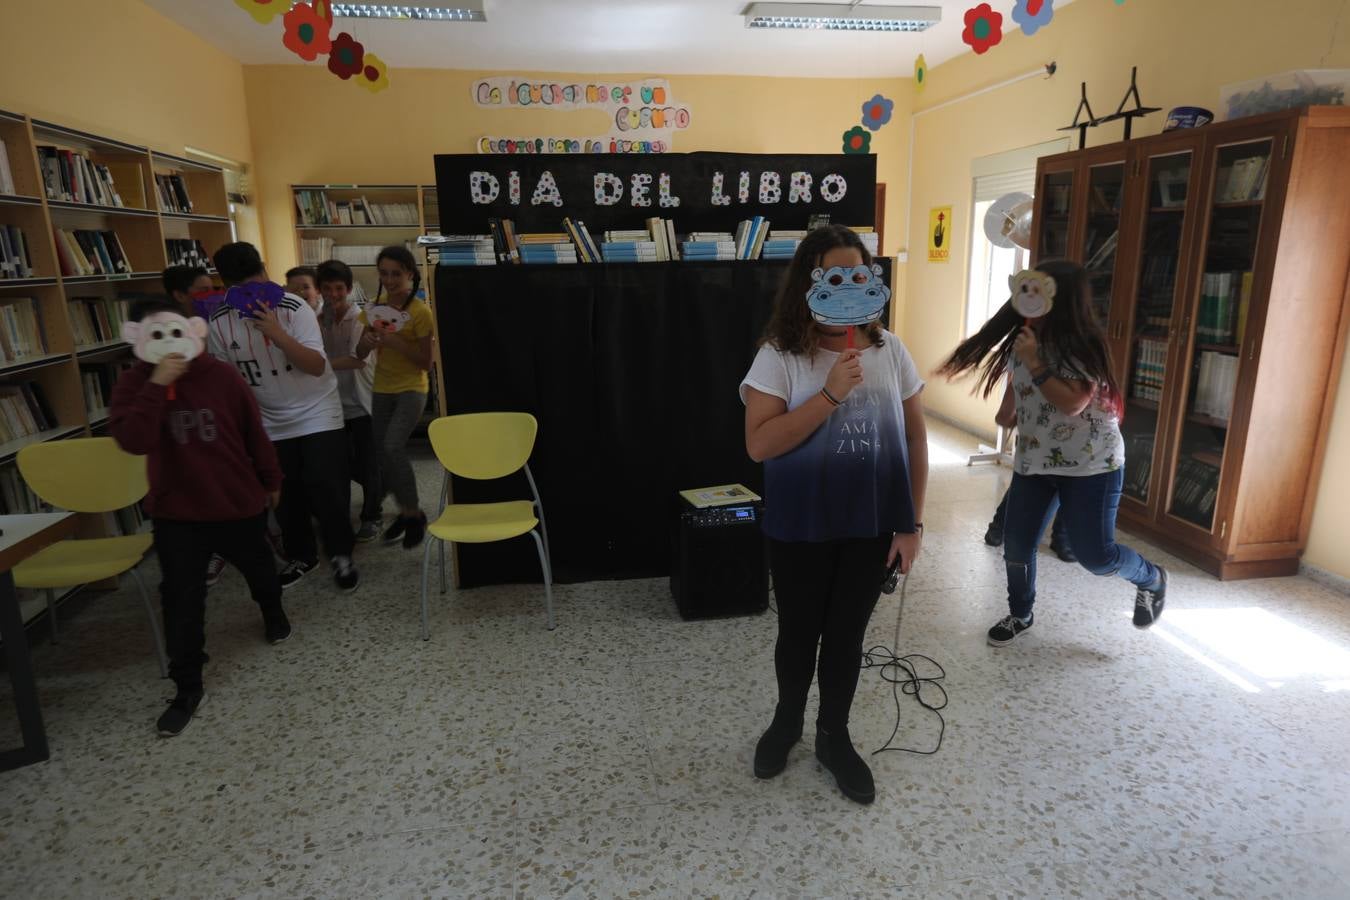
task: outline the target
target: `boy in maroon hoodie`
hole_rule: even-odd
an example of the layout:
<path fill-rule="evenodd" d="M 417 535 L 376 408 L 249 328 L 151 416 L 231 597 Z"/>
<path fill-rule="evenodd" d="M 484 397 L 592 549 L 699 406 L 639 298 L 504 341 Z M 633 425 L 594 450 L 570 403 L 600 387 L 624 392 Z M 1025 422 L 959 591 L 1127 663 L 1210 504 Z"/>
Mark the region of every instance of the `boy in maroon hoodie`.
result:
<path fill-rule="evenodd" d="M 234 367 L 203 353 L 206 324 L 201 318 L 186 319 L 174 304 L 157 299 L 134 303 L 122 332 L 141 362 L 123 374 L 112 392 L 110 433 L 125 451 L 148 457 L 149 492 L 144 503 L 154 522 L 154 543 L 161 567 L 163 615 L 176 695 L 156 724 L 162 736 L 181 734 L 203 701 L 205 570 L 212 551 L 220 554 L 243 574 L 263 615 L 266 639 L 274 645 L 288 638 L 292 630 L 281 603 L 281 587 L 266 536 L 267 508 L 278 500 L 282 476 L 273 446 L 263 428 L 255 397 Z"/>

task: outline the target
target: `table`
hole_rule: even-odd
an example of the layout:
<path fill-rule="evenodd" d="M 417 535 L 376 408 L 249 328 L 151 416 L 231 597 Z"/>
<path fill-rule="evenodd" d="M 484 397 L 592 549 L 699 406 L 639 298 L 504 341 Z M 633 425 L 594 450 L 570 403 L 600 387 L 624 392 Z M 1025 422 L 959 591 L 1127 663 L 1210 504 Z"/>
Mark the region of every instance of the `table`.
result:
<path fill-rule="evenodd" d="M 3 643 L 6 663 L 14 695 L 23 741 L 22 747 L 0 752 L 0 772 L 47 760 L 49 753 L 26 635 L 11 571 L 14 566 L 48 546 L 73 535 L 78 523 L 77 517 L 69 511 L 37 514 L 0 516 L 0 608 L 0 639 Z"/>

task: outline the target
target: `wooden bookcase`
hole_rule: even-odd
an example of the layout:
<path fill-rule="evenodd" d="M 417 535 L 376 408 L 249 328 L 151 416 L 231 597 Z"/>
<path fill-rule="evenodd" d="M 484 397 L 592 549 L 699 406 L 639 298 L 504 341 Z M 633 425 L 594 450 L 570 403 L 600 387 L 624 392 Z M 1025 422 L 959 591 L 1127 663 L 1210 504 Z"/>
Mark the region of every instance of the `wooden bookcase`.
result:
<path fill-rule="evenodd" d="M 87 404 L 83 376 L 128 360 L 130 348 L 116 337 L 96 344 L 76 344 L 70 304 L 83 300 L 114 301 L 123 293 L 162 293 L 161 272 L 168 264 L 166 239 L 199 239 L 208 255 L 233 239 L 223 172 L 218 167 L 0 110 L 0 140 L 4 141 L 17 192 L 0 196 L 0 223 L 23 229 L 33 268 L 32 277 L 0 278 L 0 307 L 32 301 L 38 310 L 45 351 L 0 364 L 0 390 L 37 383 L 55 419 L 52 428 L 0 445 L 0 479 L 17 479 L 13 462 L 20 449 L 33 443 L 98 433 L 107 424 L 106 392 L 101 405 Z M 49 196 L 42 175 L 39 146 L 77 153 L 108 169 L 123 205 L 98 205 Z M 54 230 L 115 231 L 132 271 L 109 275 L 62 275 Z M 153 175 L 176 174 L 183 178 L 194 211 L 176 214 L 162 208 Z M 88 517 L 81 525 L 80 536 L 99 536 L 116 527 L 112 517 Z M 44 605 L 41 600 L 21 604 L 27 622 L 39 614 Z M 22 505 L 14 509 L 0 496 L 0 507 L 6 512 L 26 512 Z"/>
<path fill-rule="evenodd" d="M 1068 258 L 1086 264 L 1126 405 L 1122 429 L 1125 442 L 1125 487 L 1119 515 L 1121 524 L 1224 579 L 1293 574 L 1306 544 L 1350 318 L 1350 184 L 1342 170 L 1350 149 L 1350 108 L 1313 106 L 1043 158 L 1038 166 L 1033 259 Z"/>

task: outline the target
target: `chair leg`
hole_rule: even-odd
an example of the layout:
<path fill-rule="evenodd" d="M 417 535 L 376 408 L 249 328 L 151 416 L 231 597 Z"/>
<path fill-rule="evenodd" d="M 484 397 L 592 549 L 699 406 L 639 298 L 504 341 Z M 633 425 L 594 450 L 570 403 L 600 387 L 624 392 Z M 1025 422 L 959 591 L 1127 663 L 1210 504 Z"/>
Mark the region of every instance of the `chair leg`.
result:
<path fill-rule="evenodd" d="M 47 589 L 45 592 L 48 615 L 50 638 L 50 642 L 54 645 L 58 644 L 58 629 L 55 589 Z"/>
<path fill-rule="evenodd" d="M 543 574 L 546 597 L 547 629 L 551 631 L 555 629 L 552 589 L 552 577 L 551 566 L 545 552 L 543 541 L 538 531 L 533 530 L 529 533 L 534 538 L 541 565 L 541 569 Z"/>
<path fill-rule="evenodd" d="M 428 535 L 425 544 L 422 565 L 421 596 L 421 637 L 422 641 L 428 641 L 430 636 L 429 623 L 429 600 L 428 595 L 432 537 Z"/>
<path fill-rule="evenodd" d="M 142 598 L 149 619 L 155 651 L 162 679 L 167 678 L 169 674 L 164 639 L 153 606 L 137 568 L 129 570 L 136 583 Z"/>
<path fill-rule="evenodd" d="M 447 593 L 446 553 L 447 549 L 446 542 L 439 542 L 440 592 L 443 595 Z"/>

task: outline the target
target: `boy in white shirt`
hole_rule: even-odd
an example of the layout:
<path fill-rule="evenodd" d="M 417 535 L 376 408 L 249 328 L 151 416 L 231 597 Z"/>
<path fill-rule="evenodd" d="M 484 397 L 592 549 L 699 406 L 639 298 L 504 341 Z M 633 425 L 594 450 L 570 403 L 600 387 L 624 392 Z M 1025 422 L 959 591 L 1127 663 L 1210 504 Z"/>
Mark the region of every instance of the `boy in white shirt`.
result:
<path fill-rule="evenodd" d="M 352 296 L 353 278 L 349 265 L 337 260 L 330 260 L 317 267 L 317 285 L 324 301 L 319 320 L 326 355 L 337 376 L 348 443 L 352 477 L 363 489 L 361 523 L 355 537 L 357 542 L 369 542 L 379 536 L 381 530 L 383 493 L 371 419 L 371 402 L 375 362 L 374 355 L 363 360 L 355 352 L 364 329 L 358 318 L 360 312 Z"/>
<path fill-rule="evenodd" d="M 349 518 L 350 490 L 343 416 L 336 377 L 324 354 L 321 333 L 313 310 L 303 299 L 270 282 L 256 247 L 241 241 L 223 246 L 214 256 L 217 272 L 227 287 L 226 301 L 210 318 L 207 343 L 213 356 L 235 365 L 258 399 L 264 427 L 274 444 L 284 477 L 278 517 L 290 562 L 279 575 L 283 588 L 289 588 L 318 566 L 318 550 L 311 520 L 316 518 L 337 586 L 345 592 L 355 591 L 360 579 L 351 557 L 354 544 Z"/>

